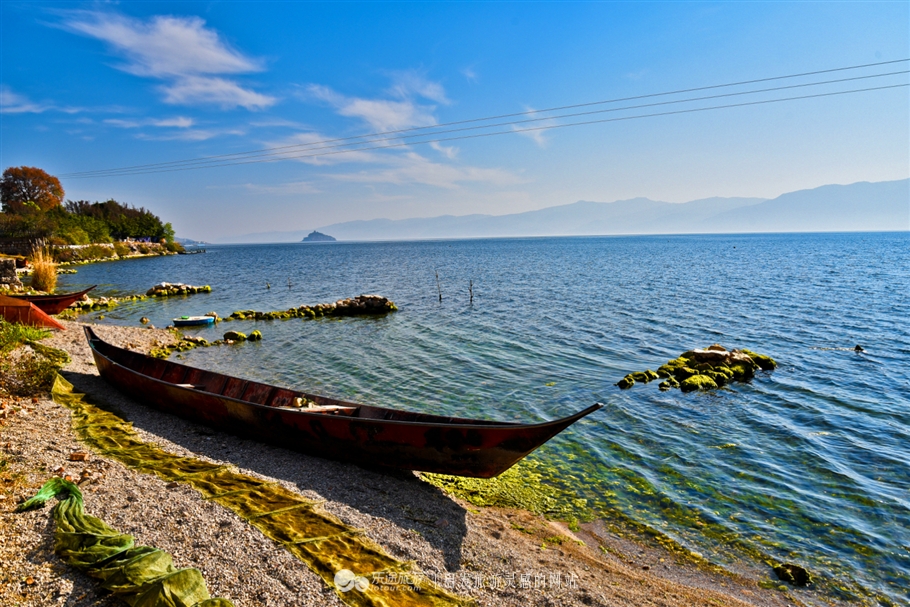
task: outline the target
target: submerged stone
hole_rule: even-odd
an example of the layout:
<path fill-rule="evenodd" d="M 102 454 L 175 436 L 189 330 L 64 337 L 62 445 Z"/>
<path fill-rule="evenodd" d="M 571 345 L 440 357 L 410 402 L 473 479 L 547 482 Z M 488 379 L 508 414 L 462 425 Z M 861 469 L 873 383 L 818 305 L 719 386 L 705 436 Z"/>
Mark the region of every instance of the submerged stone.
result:
<path fill-rule="evenodd" d="M 773 569 L 778 578 L 783 581 L 790 583 L 796 586 L 805 586 L 813 582 L 811 576 L 807 570 L 801 566 L 790 563 L 785 563 L 775 566 Z"/>

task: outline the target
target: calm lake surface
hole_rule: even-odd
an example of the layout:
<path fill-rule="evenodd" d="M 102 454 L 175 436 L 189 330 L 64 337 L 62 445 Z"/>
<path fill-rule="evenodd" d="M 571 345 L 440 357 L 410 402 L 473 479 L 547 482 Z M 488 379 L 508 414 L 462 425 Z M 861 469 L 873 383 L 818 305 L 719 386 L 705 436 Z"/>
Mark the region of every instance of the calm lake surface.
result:
<path fill-rule="evenodd" d="M 659 531 L 717 563 L 732 563 L 742 555 L 800 563 L 873 602 L 907 604 L 910 570 L 910 233 L 877 234 L 737 235 L 517 239 L 309 245 L 208 246 L 206 254 L 94 264 L 60 278 L 61 292 L 98 283 L 96 294 L 142 293 L 159 281 L 212 285 L 212 294 L 124 305 L 106 313 L 103 322 L 136 325 L 142 315 L 163 327 L 174 317 L 216 311 L 223 317 L 238 309 L 277 310 L 368 293 L 387 295 L 400 309 L 387 317 L 222 323 L 218 328 L 187 331 L 213 340 L 226 330 L 262 330 L 263 342 L 191 351 L 185 358 L 189 364 L 350 400 L 431 412 L 529 421 L 555 418 L 600 401 L 607 406 L 547 444 L 535 457 L 559 470 L 559 477 L 606 515 L 618 512 Z M 709 394 L 658 391 L 657 382 L 621 391 L 613 385 L 627 373 L 657 367 L 686 350 L 715 343 L 769 354 L 779 362 L 778 370 Z M 439 303 L 434 272 L 438 270 L 443 301 Z M 469 304 L 468 281 L 474 281 L 474 304 Z"/>

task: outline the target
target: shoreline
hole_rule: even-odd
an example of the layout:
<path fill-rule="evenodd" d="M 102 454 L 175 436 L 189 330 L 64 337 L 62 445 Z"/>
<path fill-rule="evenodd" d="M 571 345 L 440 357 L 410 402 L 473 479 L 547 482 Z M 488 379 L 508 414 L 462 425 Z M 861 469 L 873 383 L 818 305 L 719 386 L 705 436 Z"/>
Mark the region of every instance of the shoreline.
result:
<path fill-rule="evenodd" d="M 305 497 L 325 501 L 324 510 L 355 527 L 397 559 L 412 562 L 439 585 L 463 597 L 474 596 L 479 606 L 576 604 L 599 605 L 793 605 L 822 599 L 812 591 L 781 592 L 735 575 L 714 573 L 664 550 L 610 532 L 602 522 L 584 523 L 575 534 L 565 525 L 519 510 L 475 506 L 450 496 L 411 473 L 379 472 L 299 454 L 228 435 L 154 411 L 122 396 L 97 376 L 79 324 L 66 322 L 67 329 L 42 342 L 68 352 L 73 361 L 61 372 L 87 399 L 131 421 L 143 439 L 172 452 L 229 465 L 247 474 L 272 481 Z M 88 462 L 67 462 L 67 454 L 85 449 L 72 431 L 69 410 L 43 397 L 7 420 L 0 433 L 0 458 L 9 461 L 3 479 L 16 477 L 0 502 L 3 540 L 2 559 L 9 566 L 3 575 L 0 605 L 27 604 L 109 605 L 119 604 L 88 577 L 63 565 L 51 551 L 53 527 L 48 508 L 29 513 L 13 514 L 17 500 L 30 495 L 61 466 L 76 477 L 81 469 L 97 470 L 101 478 L 84 486 L 87 511 L 142 542 L 169 550 L 178 566 L 200 568 L 213 595 L 233 599 L 236 605 L 342 605 L 337 595 L 301 562 L 239 518 L 185 486 L 173 487 L 153 476 L 128 469 L 116 461 L 91 453 Z M 108 341 L 143 352 L 174 340 L 173 333 L 159 329 L 99 325 L 96 330 Z"/>

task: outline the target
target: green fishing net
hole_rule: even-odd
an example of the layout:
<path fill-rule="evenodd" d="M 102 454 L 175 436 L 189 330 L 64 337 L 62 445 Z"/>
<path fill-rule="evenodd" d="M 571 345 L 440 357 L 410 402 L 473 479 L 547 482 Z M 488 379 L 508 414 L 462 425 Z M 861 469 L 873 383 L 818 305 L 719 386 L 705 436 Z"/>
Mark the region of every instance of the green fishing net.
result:
<path fill-rule="evenodd" d="M 58 375 L 52 392 L 54 400 L 72 409 L 74 427 L 80 438 L 100 454 L 117 460 L 138 471 L 154 474 L 165 480 L 186 483 L 202 494 L 203 498 L 217 503 L 230 510 L 289 551 L 332 587 L 343 602 L 354 607 L 459 607 L 474 605 L 473 601 L 449 593 L 415 570 L 412 563 L 397 561 L 359 531 L 319 508 L 319 502 L 308 500 L 279 485 L 236 472 L 229 467 L 173 454 L 140 439 L 129 423 L 117 416 L 85 402 L 84 395 L 75 393 L 71 384 Z M 385 582 L 391 579 L 407 581 L 391 585 Z M 141 603 L 142 607 L 151 607 L 157 603 Z"/>
<path fill-rule="evenodd" d="M 201 573 L 195 569 L 175 569 L 171 555 L 161 550 L 146 546 L 135 546 L 133 536 L 120 533 L 101 520 L 85 513 L 83 496 L 78 486 L 67 480 L 55 478 L 48 481 L 37 494 L 19 506 L 18 512 L 43 506 L 49 499 L 56 497 L 60 499 L 53 512 L 56 525 L 54 550 L 68 564 L 84 571 L 89 575 L 102 580 L 102 587 L 117 595 L 132 607 L 233 607 L 233 603 L 224 599 L 210 597 Z"/>

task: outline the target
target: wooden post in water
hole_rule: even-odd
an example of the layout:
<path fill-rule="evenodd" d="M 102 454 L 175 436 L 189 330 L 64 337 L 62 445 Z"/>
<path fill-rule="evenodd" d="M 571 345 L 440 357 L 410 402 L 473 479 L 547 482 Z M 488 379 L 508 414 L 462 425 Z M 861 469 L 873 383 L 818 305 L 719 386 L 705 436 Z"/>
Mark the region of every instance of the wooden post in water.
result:
<path fill-rule="evenodd" d="M 438 274 L 438 270 L 434 269 L 436 280 L 438 292 L 439 300 L 440 304 L 442 301 L 442 297 L 440 284 Z"/>
<path fill-rule="evenodd" d="M 473 302 L 473 279 L 469 280 L 469 289 L 470 303 L 472 306 Z"/>

